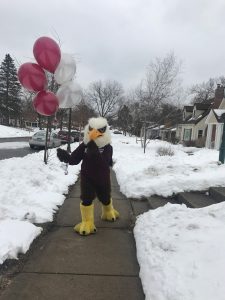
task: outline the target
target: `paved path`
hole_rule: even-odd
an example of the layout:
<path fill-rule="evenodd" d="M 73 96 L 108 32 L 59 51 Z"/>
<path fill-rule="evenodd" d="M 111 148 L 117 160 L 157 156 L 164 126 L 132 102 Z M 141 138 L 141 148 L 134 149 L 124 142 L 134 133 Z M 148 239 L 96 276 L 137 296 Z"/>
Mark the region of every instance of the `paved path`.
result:
<path fill-rule="evenodd" d="M 112 173 L 112 194 L 115 208 L 119 210 L 121 217 L 117 222 L 113 223 L 102 221 L 100 217 L 101 208 L 99 203 L 95 200 L 95 224 L 98 230 L 97 234 L 86 237 L 82 237 L 72 231 L 74 224 L 80 221 L 79 202 L 79 197 L 80 193 L 79 182 L 74 185 L 63 205 L 58 212 L 55 224 L 47 234 L 40 238 L 20 273 L 14 277 L 13 281 L 0 297 L 1 300 L 73 300 L 120 300 L 141 300 L 145 298 L 143 292 L 139 276 L 139 268 L 136 257 L 136 253 L 135 242 L 132 229 L 134 224 L 136 215 L 148 209 L 148 202 L 138 202 L 127 199 L 119 192 L 119 188 L 114 173 Z"/>

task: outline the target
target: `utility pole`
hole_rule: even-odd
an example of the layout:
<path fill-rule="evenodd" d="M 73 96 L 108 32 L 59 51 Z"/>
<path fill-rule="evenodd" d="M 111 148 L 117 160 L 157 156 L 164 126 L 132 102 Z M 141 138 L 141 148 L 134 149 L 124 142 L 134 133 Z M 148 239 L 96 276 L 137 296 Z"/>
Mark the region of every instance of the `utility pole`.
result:
<path fill-rule="evenodd" d="M 146 139 L 147 134 L 146 130 L 147 132 L 146 125 L 146 120 L 143 125 L 144 135 L 144 152 L 145 154 L 146 146 Z"/>
<path fill-rule="evenodd" d="M 72 108 L 69 108 L 69 116 L 68 131 L 68 139 L 67 150 L 70 154 L 71 152 L 71 122 L 72 112 Z"/>
<path fill-rule="evenodd" d="M 222 114 L 221 118 L 222 118 L 224 122 L 223 123 L 223 130 L 222 139 L 219 151 L 219 161 L 223 164 L 224 164 L 225 154 L 225 114 Z"/>
<path fill-rule="evenodd" d="M 45 143 L 44 158 L 44 163 L 47 164 L 48 158 L 48 143 L 49 131 L 51 122 L 51 118 L 49 115 L 47 118 L 47 126 L 46 130 Z"/>

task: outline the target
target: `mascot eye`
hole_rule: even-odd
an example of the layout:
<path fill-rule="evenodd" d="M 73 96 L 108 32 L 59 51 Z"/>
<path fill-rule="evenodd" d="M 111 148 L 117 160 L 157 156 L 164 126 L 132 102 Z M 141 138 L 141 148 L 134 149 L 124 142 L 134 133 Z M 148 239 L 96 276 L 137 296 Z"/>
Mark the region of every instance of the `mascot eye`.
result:
<path fill-rule="evenodd" d="M 89 127 L 89 131 L 93 130 L 93 129 L 90 125 Z"/>
<path fill-rule="evenodd" d="M 101 133 L 104 133 L 105 132 L 107 127 L 106 126 L 99 129 L 97 130 Z"/>

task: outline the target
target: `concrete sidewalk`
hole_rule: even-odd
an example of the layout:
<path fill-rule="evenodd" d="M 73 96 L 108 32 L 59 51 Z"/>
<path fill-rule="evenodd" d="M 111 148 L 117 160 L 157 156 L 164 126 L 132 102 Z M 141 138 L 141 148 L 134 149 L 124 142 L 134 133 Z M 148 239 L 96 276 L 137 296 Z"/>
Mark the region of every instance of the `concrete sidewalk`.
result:
<path fill-rule="evenodd" d="M 120 213 L 120 219 L 114 223 L 102 221 L 100 218 L 101 211 L 101 207 L 97 199 L 95 202 L 95 222 L 98 232 L 87 237 L 80 236 L 73 231 L 73 226 L 80 221 L 80 215 L 79 206 L 80 186 L 78 182 L 73 186 L 68 196 L 57 215 L 55 226 L 44 236 L 39 239 L 35 247 L 20 273 L 14 277 L 13 281 L 3 293 L 0 298 L 2 300 L 61 300 L 65 299 L 70 300 L 74 299 L 81 300 L 116 300 L 121 299 L 140 300 L 145 298 L 143 292 L 141 282 L 139 278 L 139 268 L 136 257 L 135 241 L 133 235 L 132 229 L 137 215 L 149 209 L 147 202 L 138 202 L 127 199 L 119 192 L 119 188 L 114 173 L 112 173 L 112 194 L 114 206 Z"/>

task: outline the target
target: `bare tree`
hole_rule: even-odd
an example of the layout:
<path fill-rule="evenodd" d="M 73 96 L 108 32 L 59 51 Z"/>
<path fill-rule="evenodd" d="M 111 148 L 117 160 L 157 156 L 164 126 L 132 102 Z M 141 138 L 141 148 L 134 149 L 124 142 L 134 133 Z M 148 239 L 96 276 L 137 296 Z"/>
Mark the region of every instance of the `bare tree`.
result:
<path fill-rule="evenodd" d="M 210 78 L 207 82 L 204 82 L 200 84 L 197 84 L 193 85 L 190 89 L 190 94 L 194 97 L 192 101 L 193 103 L 200 102 L 207 102 L 207 100 L 211 99 L 214 97 L 214 93 L 215 79 Z"/>
<path fill-rule="evenodd" d="M 25 127 L 25 121 L 33 121 L 37 119 L 38 117 L 38 116 L 33 106 L 33 98 L 35 94 L 34 92 L 31 92 L 23 88 L 22 87 L 21 94 L 21 105 L 22 109 L 21 118 L 21 127 Z"/>
<path fill-rule="evenodd" d="M 210 101 L 215 95 L 215 89 L 217 84 L 222 84 L 224 87 L 225 83 L 225 79 L 224 76 L 221 76 L 217 78 L 211 78 L 206 82 L 201 82 L 203 83 L 193 85 L 189 90 L 189 94 L 193 96 L 192 103 L 198 103 Z"/>
<path fill-rule="evenodd" d="M 176 61 L 177 60 L 173 53 L 170 53 L 163 58 L 156 58 L 149 64 L 144 81 L 142 82 L 136 90 L 136 96 L 140 103 L 146 116 L 150 120 L 156 116 L 156 111 L 160 108 L 161 104 L 167 102 L 171 101 L 178 91 L 180 84 L 179 80 L 179 76 L 181 69 L 181 63 Z"/>
<path fill-rule="evenodd" d="M 118 112 L 118 117 L 117 122 L 119 127 L 123 130 L 123 134 L 126 135 L 127 132 L 130 131 L 131 131 L 132 123 L 133 122 L 132 115 L 130 113 L 129 107 L 127 105 L 123 105 L 123 106 Z"/>
<path fill-rule="evenodd" d="M 118 107 L 122 101 L 123 97 L 123 89 L 121 84 L 116 81 L 106 81 L 104 82 L 100 81 L 96 81 L 91 84 L 87 93 L 87 98 L 88 102 L 90 102 L 99 115 L 103 117 L 111 117 L 115 114 Z"/>
<path fill-rule="evenodd" d="M 72 116 L 74 121 L 77 125 L 79 127 L 84 128 L 84 127 L 87 123 L 89 118 L 97 116 L 94 110 L 86 103 L 84 99 L 82 99 L 82 100 L 73 110 L 73 114 Z"/>

